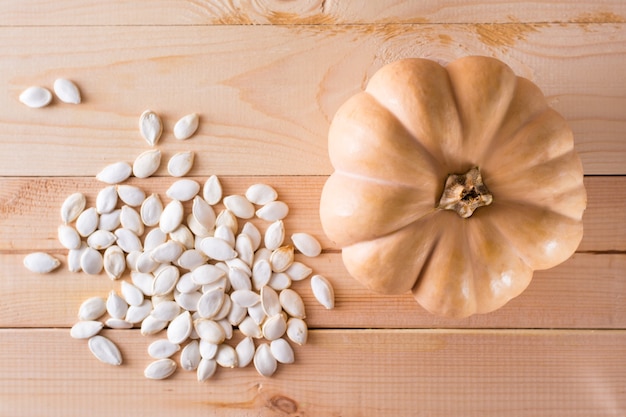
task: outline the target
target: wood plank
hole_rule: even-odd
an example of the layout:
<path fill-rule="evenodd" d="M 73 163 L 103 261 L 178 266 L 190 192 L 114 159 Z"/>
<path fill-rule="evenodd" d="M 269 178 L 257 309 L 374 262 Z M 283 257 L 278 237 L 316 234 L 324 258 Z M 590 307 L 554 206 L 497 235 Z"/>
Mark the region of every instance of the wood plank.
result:
<path fill-rule="evenodd" d="M 438 25 L 363 25 L 124 27 L 115 26 L 79 27 L 0 27 L 0 78 L 5 79 L 6 93 L 0 96 L 0 176 L 40 176 L 93 175 L 103 163 L 132 159 L 147 147 L 137 130 L 138 115 L 148 107 L 163 115 L 166 132 L 159 146 L 167 153 L 192 148 L 205 157 L 199 159 L 196 172 L 226 175 L 323 175 L 331 173 L 326 144 L 328 124 L 339 105 L 362 88 L 372 74 L 385 63 L 409 56 L 427 57 L 444 62 L 469 54 L 490 55 L 506 61 L 518 74 L 532 79 L 542 88 L 552 106 L 569 119 L 587 175 L 626 175 L 626 142 L 621 139 L 626 123 L 622 110 L 626 105 L 625 53 L 626 36 L 623 23 L 586 27 L 554 24 L 517 26 L 472 24 Z M 27 109 L 16 100 L 22 90 L 33 84 L 50 86 L 57 76 L 75 79 L 84 93 L 84 104 L 74 106 L 57 104 L 41 110 Z M 172 139 L 171 129 L 178 117 L 193 111 L 201 113 L 201 127 L 196 137 L 184 144 Z"/>
<path fill-rule="evenodd" d="M 622 371 L 626 366 L 626 331 L 390 331 L 313 331 L 306 346 L 296 348 L 296 364 L 280 366 L 273 378 L 259 377 L 252 367 L 240 369 L 218 369 L 213 379 L 201 384 L 196 382 L 194 374 L 179 370 L 167 381 L 150 381 L 143 378 L 143 369 L 149 362 L 146 350 L 149 341 L 134 332 L 110 331 L 104 333 L 120 345 L 125 362 L 120 368 L 102 364 L 91 356 L 84 341 L 71 340 L 65 330 L 0 330 L 3 353 L 0 357 L 0 414 L 26 417 L 48 415 L 78 416 L 145 415 L 156 417 L 182 413 L 186 415 L 260 416 L 309 415 L 321 416 L 406 415 L 451 416 L 573 416 L 621 416 L 626 408 L 626 374 Z"/>
<path fill-rule="evenodd" d="M 293 1 L 288 2 L 272 1 L 261 2 L 248 0 L 230 1 L 223 0 L 193 1 L 161 0 L 153 1 L 148 9 L 142 1 L 111 2 L 58 0 L 23 0 L 18 2 L 7 0 L 0 2 L 0 25 L 220 25 L 247 25 L 252 24 L 295 25 L 363 24 L 393 22 L 425 23 L 542 22 L 562 23 L 569 22 L 591 23 L 623 22 L 626 15 L 624 3 L 618 0 L 547 2 L 488 0 L 463 1 L 459 0 L 428 0 L 416 2 L 409 0 L 379 0 L 365 3 L 354 1 L 337 0 Z"/>
<path fill-rule="evenodd" d="M 0 251 L 11 253 L 32 250 L 57 250 L 61 247 L 56 237 L 57 227 L 60 223 L 59 210 L 65 198 L 75 191 L 83 192 L 87 198 L 87 207 L 95 206 L 96 195 L 105 185 L 94 179 L 77 177 L 45 178 L 0 178 L 0 237 Z M 588 195 L 588 207 L 583 217 L 585 230 L 579 251 L 587 252 L 626 251 L 626 212 L 622 208 L 622 200 L 626 192 L 626 177 L 585 177 L 585 183 Z M 316 236 L 326 250 L 339 249 L 324 235 L 319 218 L 319 200 L 326 176 L 220 176 L 225 195 L 244 193 L 247 187 L 257 182 L 264 182 L 276 188 L 280 198 L 290 206 L 290 213 L 285 220 L 285 226 L 289 234 L 303 230 Z M 169 202 L 164 192 L 177 178 L 164 176 L 145 179 L 130 178 L 126 183 L 138 185 L 147 193 L 158 193 L 164 203 Z M 202 185 L 208 177 L 208 173 L 204 176 L 190 176 Z M 253 222 L 263 231 L 267 225 L 257 219 Z M 224 206 L 216 205 L 216 212 L 220 211 Z M 202 159 L 205 155 L 198 155 L 196 159 Z"/>
<path fill-rule="evenodd" d="M 292 287 L 302 296 L 307 312 L 306 322 L 312 328 L 580 328 L 626 329 L 626 306 L 623 301 L 626 296 L 626 255 L 603 255 L 577 254 L 564 263 L 550 270 L 536 272 L 531 284 L 521 295 L 494 313 L 474 316 L 461 320 L 439 318 L 423 310 L 409 294 L 390 296 L 375 294 L 362 286 L 348 275 L 338 253 L 329 253 L 313 259 L 298 256 L 297 258 L 331 281 L 335 289 L 336 307 L 332 310 L 325 310 L 313 297 L 308 279 L 294 283 Z M 120 281 L 110 281 L 104 274 L 94 276 L 66 271 L 65 265 L 54 273 L 44 276 L 28 272 L 22 265 L 23 255 L 0 255 L 0 293 L 6 301 L 0 304 L 0 327 L 69 327 L 77 321 L 78 306 L 88 297 L 97 296 L 105 298 L 112 289 L 120 293 Z"/>

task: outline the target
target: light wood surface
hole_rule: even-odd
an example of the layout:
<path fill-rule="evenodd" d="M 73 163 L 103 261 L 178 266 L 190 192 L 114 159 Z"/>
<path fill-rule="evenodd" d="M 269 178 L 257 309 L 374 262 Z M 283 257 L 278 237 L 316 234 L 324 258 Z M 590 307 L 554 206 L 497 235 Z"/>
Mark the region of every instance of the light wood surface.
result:
<path fill-rule="evenodd" d="M 626 86 L 626 3 L 620 0 L 538 2 L 499 0 L 280 1 L 276 0 L 136 1 L 0 0 L 0 184 L 0 416 L 220 415 L 229 416 L 626 416 L 626 398 Z M 402 57 L 420 56 L 444 63 L 469 54 L 496 56 L 541 87 L 553 107 L 567 117 L 586 172 L 588 207 L 584 217 L 585 235 L 576 255 L 558 267 L 536 273 L 527 291 L 496 312 L 455 321 L 435 317 L 422 310 L 409 295 L 384 296 L 368 292 L 346 274 L 338 248 L 323 235 L 317 211 L 321 188 L 332 169 L 327 156 L 326 133 L 335 110 L 350 96 L 361 89 L 378 67 Z M 304 298 L 310 332 L 308 344 L 296 347 L 296 364 L 281 367 L 272 378 L 260 377 L 253 369 L 220 369 L 213 380 L 199 385 L 192 374 L 180 370 L 168 381 L 147 381 L 142 374 L 148 360 L 146 348 L 155 337 L 142 337 L 137 329 L 104 332 L 120 345 L 125 363 L 120 367 L 105 366 L 90 355 L 85 342 L 68 337 L 80 302 L 90 296 L 104 296 L 120 282 L 66 271 L 66 252 L 56 240 L 60 204 L 70 192 L 84 191 L 91 206 L 102 184 L 92 178 L 107 162 L 130 161 L 149 148 L 137 132 L 138 115 L 149 107 L 163 116 L 166 130 L 159 144 L 166 160 L 177 151 L 194 150 L 197 158 L 190 175 L 200 183 L 213 173 L 220 176 L 226 193 L 240 193 L 253 182 L 270 182 L 291 208 L 286 223 L 287 232 L 307 231 L 321 239 L 325 253 L 314 259 L 297 256 L 335 284 L 337 308 L 328 312 L 314 301 L 307 280 L 294 285 Z M 61 76 L 79 84 L 85 101 L 77 106 L 57 102 L 44 109 L 27 109 L 17 99 L 22 90 L 31 85 L 51 86 Z M 22 265 L 23 256 L 36 249 L 51 252 L 64 263 L 55 273 L 43 276 L 30 273 Z M 176 119 L 190 112 L 201 113 L 200 132 L 182 143 L 170 134 Z M 172 181 L 163 165 L 154 178 L 128 182 L 162 194 Z"/>

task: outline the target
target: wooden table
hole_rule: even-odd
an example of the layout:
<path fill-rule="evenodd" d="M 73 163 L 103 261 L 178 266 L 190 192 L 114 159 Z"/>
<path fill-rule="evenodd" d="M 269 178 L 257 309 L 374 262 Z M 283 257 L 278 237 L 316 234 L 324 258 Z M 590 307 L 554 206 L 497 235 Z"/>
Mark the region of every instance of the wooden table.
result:
<path fill-rule="evenodd" d="M 622 0 L 542 2 L 487 0 L 367 1 L 117 1 L 0 1 L 0 350 L 0 416 L 171 416 L 174 412 L 187 416 L 622 416 L 626 415 L 626 29 L 626 4 Z M 471 54 L 495 56 L 541 87 L 552 106 L 569 119 L 585 169 L 589 200 L 583 241 L 573 258 L 551 270 L 538 272 L 526 292 L 495 313 L 458 320 L 447 320 L 425 313 L 408 295 L 393 297 L 371 294 L 346 275 L 337 248 L 323 236 L 317 213 L 320 190 L 331 169 L 325 141 L 329 122 L 339 105 L 360 89 L 381 65 L 408 56 L 428 57 L 443 63 Z M 116 368 L 94 360 L 84 342 L 68 337 L 80 303 L 89 296 L 104 296 L 120 282 L 66 271 L 66 252 L 56 240 L 60 203 L 72 192 L 83 191 L 91 206 L 101 185 L 93 177 L 106 163 L 129 160 L 148 148 L 136 129 L 139 114 L 149 108 L 162 115 L 166 129 L 159 146 L 166 158 L 183 149 L 197 152 L 191 176 L 202 182 L 213 173 L 221 178 L 226 193 L 240 193 L 254 181 L 271 183 L 292 209 L 285 226 L 289 232 L 308 231 L 323 241 L 324 255 L 306 262 L 336 285 L 336 309 L 328 312 L 314 302 L 307 281 L 296 284 L 308 307 L 309 343 L 296 349 L 296 364 L 281 367 L 271 379 L 259 376 L 253 368 L 219 370 L 211 381 L 196 383 L 194 374 L 180 370 L 165 382 L 144 379 L 148 344 L 158 336 L 144 337 L 136 330 L 107 330 L 103 333 L 119 344 L 126 363 Z M 51 86 L 58 77 L 71 78 L 82 88 L 84 103 L 75 106 L 56 101 L 45 109 L 30 110 L 17 101 L 21 91 L 31 85 Z M 63 266 L 48 276 L 35 275 L 21 266 L 24 255 L 35 250 L 48 251 L 63 260 Z M 182 143 L 171 135 L 174 122 L 191 111 L 202 114 L 199 134 Z M 163 165 L 156 178 L 129 181 L 161 194 L 171 182 Z"/>

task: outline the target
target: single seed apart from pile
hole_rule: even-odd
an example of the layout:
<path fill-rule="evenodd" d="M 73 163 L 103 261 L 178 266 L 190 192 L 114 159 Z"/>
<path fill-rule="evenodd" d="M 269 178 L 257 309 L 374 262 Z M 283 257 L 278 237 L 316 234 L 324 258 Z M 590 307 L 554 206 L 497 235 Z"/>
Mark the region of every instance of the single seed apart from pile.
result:
<path fill-rule="evenodd" d="M 44 252 L 35 252 L 27 255 L 23 260 L 24 266 L 32 272 L 40 273 L 43 274 L 48 273 L 60 266 L 60 261 L 54 257 Z"/>
<path fill-rule="evenodd" d="M 159 380 L 167 378 L 172 375 L 175 371 L 177 366 L 175 362 L 167 357 L 163 359 L 158 359 L 152 362 L 146 367 L 144 371 L 144 375 L 146 378 Z"/>
<path fill-rule="evenodd" d="M 330 282 L 324 277 L 320 275 L 315 275 L 311 277 L 311 286 L 313 294 L 317 301 L 327 309 L 334 309 L 334 291 L 332 286 Z"/>
<path fill-rule="evenodd" d="M 186 115 L 177 121 L 173 128 L 173 132 L 176 139 L 183 140 L 190 138 L 194 134 L 198 128 L 199 124 L 199 116 L 195 112 L 190 114 Z"/>
<path fill-rule="evenodd" d="M 22 92 L 19 97 L 20 102 L 31 108 L 40 108 L 45 106 L 49 104 L 52 99 L 52 93 L 47 89 L 43 87 L 37 86 L 31 86 Z"/>
<path fill-rule="evenodd" d="M 81 95 L 79 90 L 75 83 L 70 80 L 61 78 L 55 80 L 53 85 L 53 89 L 56 95 L 62 102 L 70 104 L 77 104 L 81 103 Z"/>
<path fill-rule="evenodd" d="M 257 217 L 267 221 L 274 221 L 283 219 L 287 216 L 288 212 L 288 207 L 285 202 L 279 201 L 273 201 L 258 209 L 256 212 Z"/>
<path fill-rule="evenodd" d="M 88 339 L 97 334 L 101 331 L 104 326 L 102 322 L 93 320 L 81 320 L 74 324 L 70 330 L 70 337 L 77 339 Z"/>
<path fill-rule="evenodd" d="M 145 110 L 141 115 L 139 121 L 139 125 L 140 133 L 150 146 L 155 146 L 159 140 L 161 136 L 163 127 L 160 117 L 154 112 L 150 110 Z"/>
<path fill-rule="evenodd" d="M 203 189 L 203 197 L 208 204 L 213 205 L 217 204 L 222 198 L 222 187 L 219 180 L 217 176 L 211 175 L 204 184 Z"/>
<path fill-rule="evenodd" d="M 317 239 L 311 235 L 307 233 L 295 233 L 291 235 L 291 239 L 294 244 L 295 248 L 299 251 L 304 255 L 308 257 L 315 257 L 320 254 L 322 249 L 321 245 Z"/>
<path fill-rule="evenodd" d="M 88 346 L 93 355 L 102 362 L 112 365 L 122 365 L 122 358 L 121 353 L 116 345 L 109 339 L 103 336 L 97 335 L 90 338 L 88 342 Z"/>
<path fill-rule="evenodd" d="M 185 151 L 177 153 L 171 157 L 168 163 L 167 169 L 169 174 L 174 177 L 181 177 L 187 174 L 191 169 L 193 165 L 194 159 L 194 153 L 190 151 Z"/>

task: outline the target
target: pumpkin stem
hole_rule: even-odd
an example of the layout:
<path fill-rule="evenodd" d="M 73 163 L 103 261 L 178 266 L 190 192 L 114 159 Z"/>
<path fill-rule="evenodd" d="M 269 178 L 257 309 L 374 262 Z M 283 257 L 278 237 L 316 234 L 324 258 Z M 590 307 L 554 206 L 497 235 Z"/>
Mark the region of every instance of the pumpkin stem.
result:
<path fill-rule="evenodd" d="M 439 202 L 438 209 L 446 209 L 456 211 L 458 215 L 464 218 L 469 218 L 478 207 L 489 205 L 493 202 L 493 197 L 489 192 L 483 181 L 480 171 L 478 167 L 474 167 L 464 174 L 450 174 L 446 180 L 443 192 Z"/>

